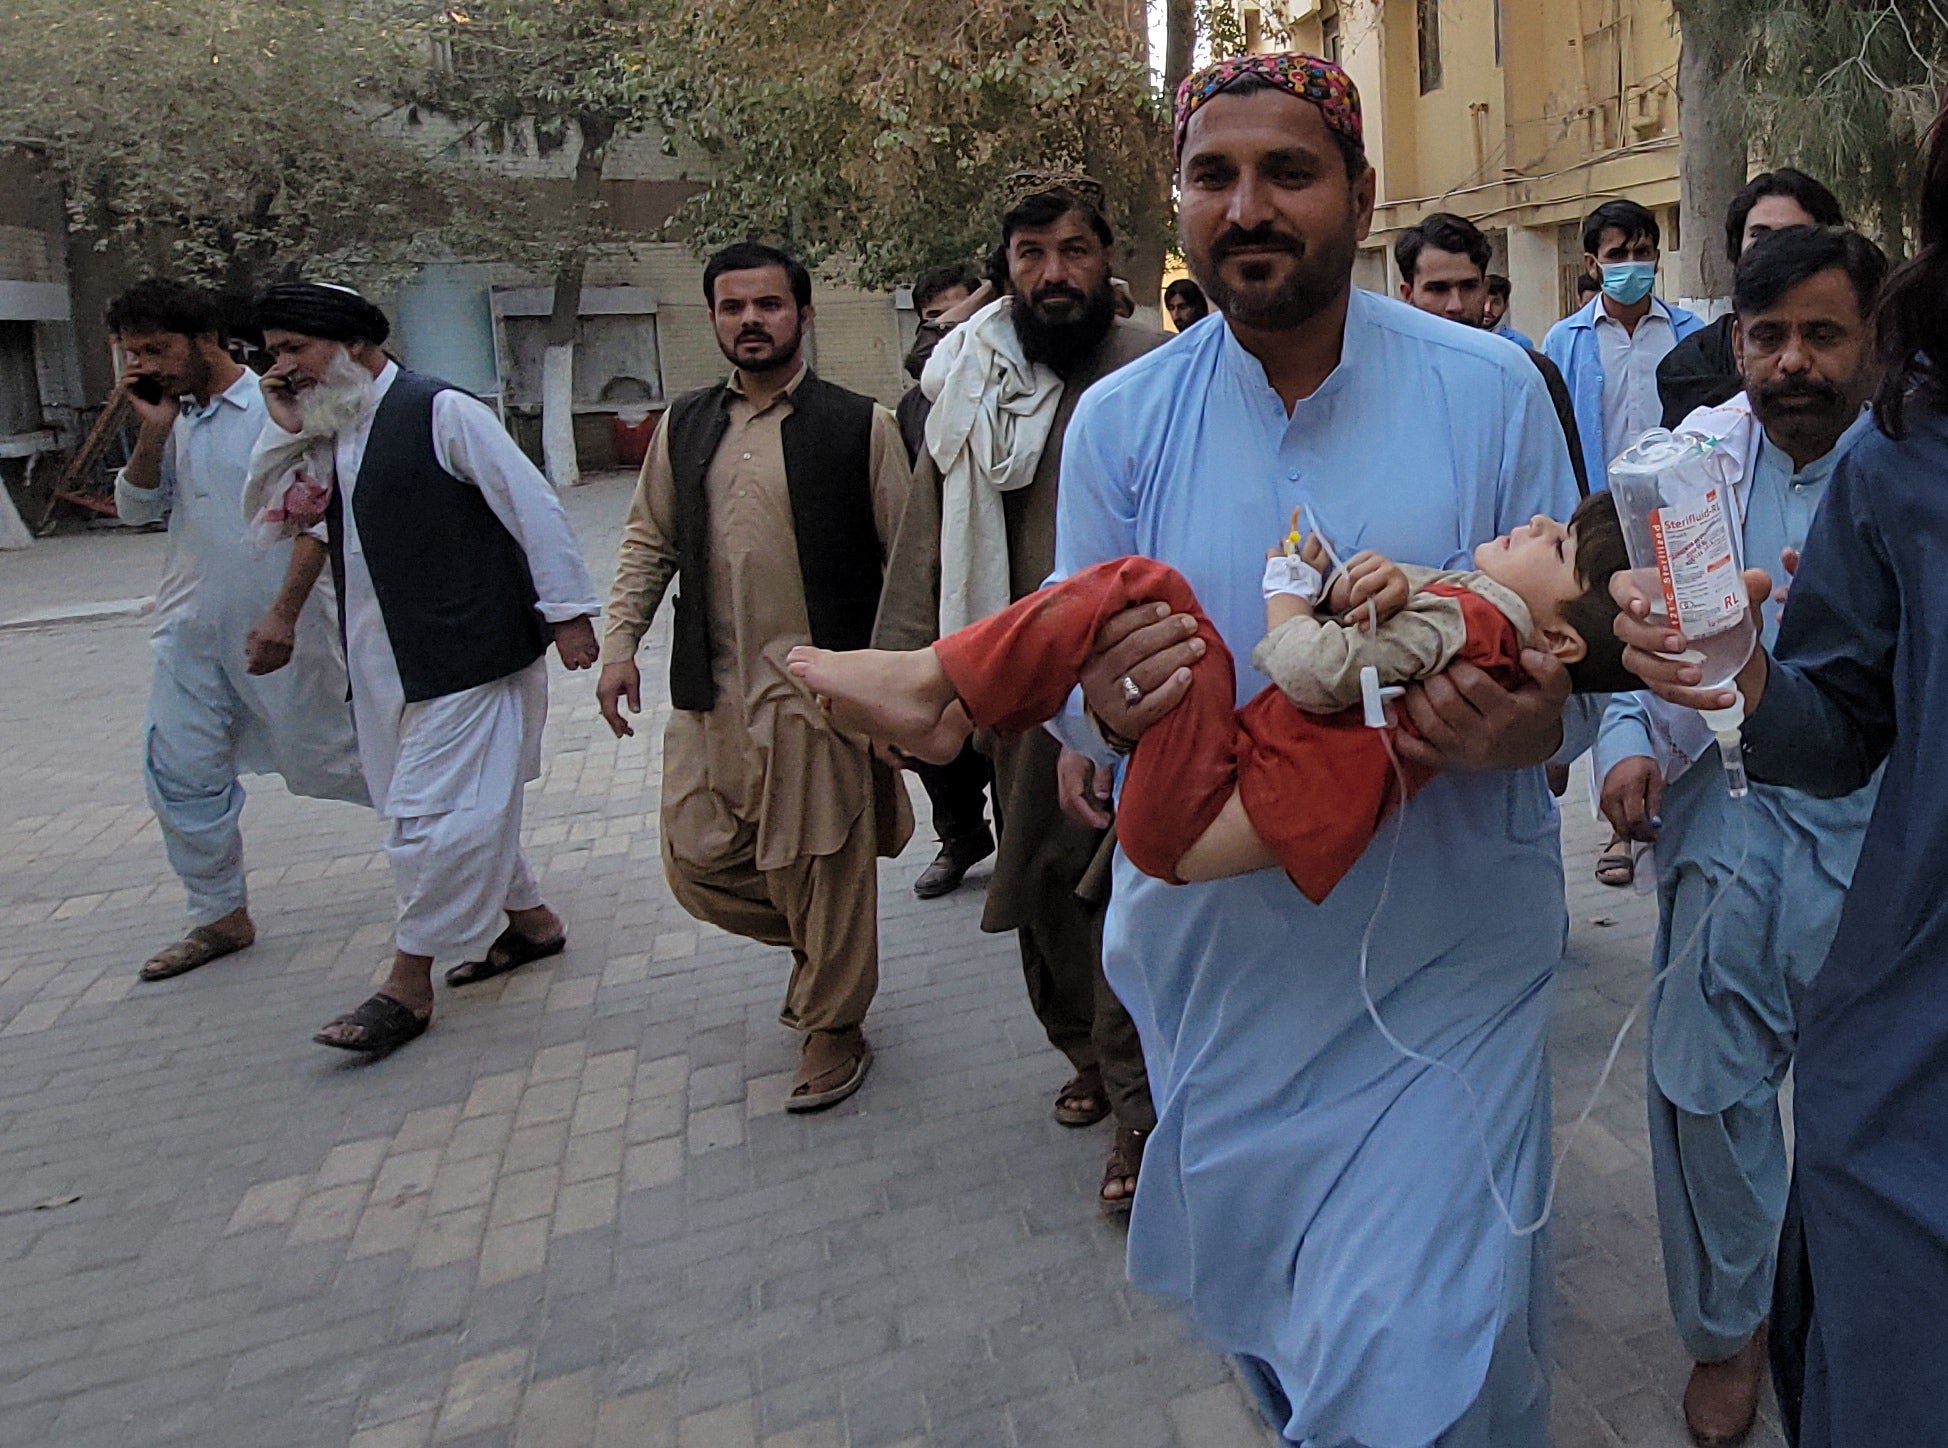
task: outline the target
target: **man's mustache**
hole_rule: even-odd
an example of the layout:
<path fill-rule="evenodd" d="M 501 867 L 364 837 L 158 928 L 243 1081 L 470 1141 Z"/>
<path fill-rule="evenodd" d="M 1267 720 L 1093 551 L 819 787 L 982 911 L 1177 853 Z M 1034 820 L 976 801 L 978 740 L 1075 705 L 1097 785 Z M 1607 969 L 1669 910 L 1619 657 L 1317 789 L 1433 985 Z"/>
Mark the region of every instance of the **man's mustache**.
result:
<path fill-rule="evenodd" d="M 739 332 L 736 341 L 741 342 L 749 340 L 771 341 L 770 334 L 762 328 L 745 328 Z"/>
<path fill-rule="evenodd" d="M 1841 389 L 1832 383 L 1804 378 L 1796 378 L 1761 385 L 1758 395 L 1761 405 L 1778 402 L 1802 400 L 1819 402 L 1835 409 L 1846 404 L 1846 398 Z"/>
<path fill-rule="evenodd" d="M 1267 223 L 1248 229 L 1232 225 L 1212 243 L 1210 253 L 1213 264 L 1221 262 L 1238 250 L 1246 249 L 1282 251 L 1295 256 L 1304 254 L 1304 243 L 1297 237 L 1279 230 Z"/>
<path fill-rule="evenodd" d="M 1031 297 L 1032 304 L 1039 307 L 1045 306 L 1051 301 L 1057 299 L 1069 300 L 1079 305 L 1086 303 L 1088 299 L 1086 294 L 1078 288 L 1066 283 L 1052 282 L 1036 288 Z"/>

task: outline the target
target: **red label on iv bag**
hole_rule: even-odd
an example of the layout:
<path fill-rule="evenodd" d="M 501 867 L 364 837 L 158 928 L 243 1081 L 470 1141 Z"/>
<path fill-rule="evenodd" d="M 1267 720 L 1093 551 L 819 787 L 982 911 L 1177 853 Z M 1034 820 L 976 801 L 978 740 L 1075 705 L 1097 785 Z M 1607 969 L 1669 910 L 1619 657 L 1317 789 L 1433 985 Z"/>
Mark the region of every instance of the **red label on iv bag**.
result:
<path fill-rule="evenodd" d="M 1729 526 L 1718 490 L 1713 487 L 1689 512 L 1659 507 L 1649 517 L 1656 564 L 1667 612 L 1672 625 L 1688 638 L 1701 640 L 1735 625 L 1744 614 L 1744 603 Z"/>

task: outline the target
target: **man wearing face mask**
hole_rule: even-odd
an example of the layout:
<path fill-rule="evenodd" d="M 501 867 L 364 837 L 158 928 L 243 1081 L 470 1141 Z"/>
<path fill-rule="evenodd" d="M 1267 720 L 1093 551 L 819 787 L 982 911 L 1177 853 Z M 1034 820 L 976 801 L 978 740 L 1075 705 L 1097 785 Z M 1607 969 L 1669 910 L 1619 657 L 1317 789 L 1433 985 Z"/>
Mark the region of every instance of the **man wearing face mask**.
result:
<path fill-rule="evenodd" d="M 1829 951 L 1877 793 L 1877 783 L 1832 800 L 1757 782 L 1743 802 L 1730 800 L 1716 766 L 1698 762 L 1713 746 L 1699 715 L 1641 692 L 1617 697 L 1607 712 L 1595 753 L 1602 808 L 1621 837 L 1655 843 L 1660 923 L 1651 960 L 1654 974 L 1672 968 L 1652 998 L 1647 1104 L 1664 1264 L 1672 1313 L 1695 1366 L 1682 1402 L 1688 1425 L 1700 1445 L 1737 1443 L 1754 1421 L 1765 1360 L 1765 1333 L 1789 1174 L 1777 1093 L 1795 1052 L 1800 1001 Z M 1719 439 L 1730 462 L 1745 563 L 1790 575 L 1837 463 L 1868 426 L 1860 411 L 1877 378 L 1870 319 L 1887 267 L 1879 248 L 1851 230 L 1798 227 L 1771 232 L 1745 251 L 1736 273 L 1734 349 L 1746 386 L 1731 402 L 1691 413 L 1684 429 Z M 1765 645 L 1775 641 L 1783 605 L 1777 598 L 1762 610 Z"/>
<path fill-rule="evenodd" d="M 1663 411 L 1657 388 L 1657 365 L 1684 339 L 1704 325 L 1696 315 L 1653 296 L 1659 259 L 1660 229 L 1652 213 L 1634 201 L 1619 199 L 1604 203 L 1591 213 L 1583 225 L 1584 268 L 1601 288 L 1590 303 L 1556 324 L 1546 336 L 1542 350 L 1564 375 L 1571 392 L 1591 486 L 1607 487 L 1607 464 L 1643 431 L 1659 424 Z"/>
<path fill-rule="evenodd" d="M 803 338 L 814 317 L 809 271 L 796 258 L 768 246 L 740 242 L 710 257 L 702 280 L 718 343 L 733 371 L 726 382 L 690 392 L 674 401 L 651 443 L 624 533 L 608 608 L 597 697 L 602 715 L 618 738 L 634 732 L 621 710 L 641 711 L 641 683 L 634 656 L 671 582 L 679 584 L 670 663 L 671 716 L 664 737 L 661 812 L 664 871 L 674 897 L 693 917 L 792 954 L 780 1022 L 804 1037 L 786 1110 L 809 1113 L 835 1104 L 861 1087 L 873 1060 L 862 1026 L 878 984 L 877 857 L 898 855 L 913 829 L 904 790 L 862 741 L 839 732 L 784 671 L 784 655 L 797 644 L 856 649 L 869 640 L 881 590 L 882 564 L 911 481 L 905 451 L 891 411 L 816 376 L 804 355 Z"/>
<path fill-rule="evenodd" d="M 1088 387 L 1166 341 L 1164 334 L 1118 320 L 1111 286 L 1112 232 L 1101 211 L 1102 188 L 1088 177 L 1025 170 L 1011 177 L 991 270 L 1009 294 L 998 302 L 991 284 L 919 331 L 915 352 L 926 354 L 923 384 L 938 395 L 892 558 L 875 643 L 881 648 L 917 648 L 1040 587 L 1053 565 L 1059 475 L 1069 419 Z M 1052 1045 L 1067 1057 L 1076 1074 L 1055 1093 L 1054 1115 L 1064 1126 L 1085 1127 L 1113 1114 L 1117 1128 L 1098 1193 L 1105 1210 L 1128 1211 L 1154 1113 L 1136 1027 L 1101 975 L 1100 928 L 1107 887 L 1107 776 L 1099 788 L 1089 762 L 1039 730 L 993 745 L 998 852 L 981 927 L 989 932 L 1016 931 L 1030 1001 Z M 1057 801 L 1064 788 L 1088 816 L 1087 822 L 1064 815 Z"/>

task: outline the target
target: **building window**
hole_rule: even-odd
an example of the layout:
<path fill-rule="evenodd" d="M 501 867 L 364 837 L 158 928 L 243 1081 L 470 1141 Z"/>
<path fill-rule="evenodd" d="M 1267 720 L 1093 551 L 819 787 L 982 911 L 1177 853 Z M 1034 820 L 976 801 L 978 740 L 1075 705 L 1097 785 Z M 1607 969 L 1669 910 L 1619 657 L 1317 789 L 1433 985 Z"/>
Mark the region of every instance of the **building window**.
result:
<path fill-rule="evenodd" d="M 1428 94 L 1442 86 L 1442 65 L 1440 41 L 1439 0 L 1417 0 L 1417 21 L 1420 94 Z"/>
<path fill-rule="evenodd" d="M 1503 52 L 1503 0 L 1493 0 L 1492 17 L 1494 36 L 1494 62 L 1497 67 L 1504 65 Z"/>
<path fill-rule="evenodd" d="M 1342 64 L 1341 22 L 1337 11 L 1321 19 L 1321 36 L 1323 57 L 1335 64 Z"/>

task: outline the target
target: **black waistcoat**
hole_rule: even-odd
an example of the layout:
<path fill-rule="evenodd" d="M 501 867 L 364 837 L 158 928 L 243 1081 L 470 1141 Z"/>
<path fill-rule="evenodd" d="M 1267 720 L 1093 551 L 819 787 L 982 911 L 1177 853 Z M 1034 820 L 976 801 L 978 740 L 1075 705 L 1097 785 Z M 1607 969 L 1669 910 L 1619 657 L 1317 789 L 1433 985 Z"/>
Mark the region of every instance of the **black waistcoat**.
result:
<path fill-rule="evenodd" d="M 875 402 L 807 374 L 791 395 L 792 412 L 781 423 L 782 449 L 805 603 L 813 642 L 822 648 L 855 649 L 868 647 L 882 585 L 881 545 L 874 519 L 871 485 L 871 435 Z M 676 400 L 669 412 L 670 457 L 675 485 L 679 593 L 675 603 L 670 694 L 674 708 L 708 712 L 716 703 L 709 628 L 708 509 L 705 480 L 711 459 L 729 427 L 730 388 L 721 385 L 692 391 Z"/>
<path fill-rule="evenodd" d="M 355 481 L 352 504 L 358 535 L 408 703 L 420 702 L 491 682 L 527 667 L 545 651 L 546 639 L 524 550 L 490 509 L 480 489 L 447 473 L 437 461 L 432 432 L 433 399 L 450 384 L 401 369 L 379 404 Z M 330 560 L 344 627 L 345 573 L 342 501 L 335 487 L 327 509 Z"/>

